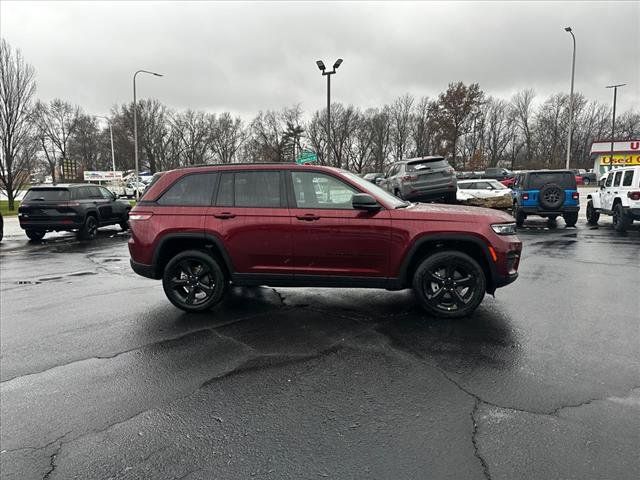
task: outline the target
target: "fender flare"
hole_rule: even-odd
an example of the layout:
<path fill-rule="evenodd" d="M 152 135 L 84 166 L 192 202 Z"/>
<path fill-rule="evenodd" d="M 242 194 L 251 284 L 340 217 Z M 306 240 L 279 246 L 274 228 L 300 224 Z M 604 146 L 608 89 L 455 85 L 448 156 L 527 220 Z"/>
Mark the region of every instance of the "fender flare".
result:
<path fill-rule="evenodd" d="M 233 273 L 234 271 L 231 259 L 221 239 L 211 234 L 197 233 L 193 233 L 171 233 L 164 236 L 159 240 L 154 252 L 152 259 L 152 266 L 155 270 L 157 267 L 160 253 L 167 242 L 178 239 L 187 240 L 195 240 L 205 242 L 205 248 L 209 246 L 214 246 L 221 256 L 229 273 Z"/>

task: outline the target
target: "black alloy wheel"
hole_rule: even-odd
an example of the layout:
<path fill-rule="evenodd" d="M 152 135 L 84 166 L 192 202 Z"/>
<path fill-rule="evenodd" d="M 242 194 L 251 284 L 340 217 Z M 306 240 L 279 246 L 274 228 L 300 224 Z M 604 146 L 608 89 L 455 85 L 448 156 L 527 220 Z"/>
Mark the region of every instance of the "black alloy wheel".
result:
<path fill-rule="evenodd" d="M 621 203 L 617 203 L 613 209 L 613 214 L 612 218 L 613 222 L 613 226 L 616 231 L 622 233 L 626 232 L 631 222 L 628 216 L 625 214 L 624 209 Z"/>
<path fill-rule="evenodd" d="M 88 215 L 85 220 L 83 227 L 78 231 L 78 237 L 83 240 L 91 240 L 95 238 L 97 234 L 98 226 L 98 221 L 96 217 L 92 215 Z"/>
<path fill-rule="evenodd" d="M 568 212 L 563 215 L 564 220 L 567 227 L 574 227 L 576 224 L 578 220 L 578 213 L 576 212 Z"/>
<path fill-rule="evenodd" d="M 587 203 L 586 212 L 587 221 L 589 225 L 594 226 L 598 224 L 600 213 L 596 211 L 591 200 L 590 199 Z"/>
<path fill-rule="evenodd" d="M 166 295 L 175 306 L 187 312 L 194 312 L 206 310 L 220 301 L 224 294 L 226 283 L 224 274 L 217 261 L 205 252 L 197 250 L 190 250 L 180 253 L 171 259 L 164 270 L 163 279 L 163 287 Z"/>
<path fill-rule="evenodd" d="M 425 258 L 416 270 L 413 280 L 413 288 L 421 304 L 426 311 L 436 316 L 447 318 L 458 318 L 470 315 L 478 306 L 484 297 L 486 290 L 486 280 L 484 272 L 480 265 L 471 257 L 464 253 L 456 251 L 442 251 Z"/>
<path fill-rule="evenodd" d="M 39 241 L 43 239 L 46 233 L 46 232 L 42 230 L 38 230 L 26 229 L 25 232 L 28 238 L 32 241 Z"/>

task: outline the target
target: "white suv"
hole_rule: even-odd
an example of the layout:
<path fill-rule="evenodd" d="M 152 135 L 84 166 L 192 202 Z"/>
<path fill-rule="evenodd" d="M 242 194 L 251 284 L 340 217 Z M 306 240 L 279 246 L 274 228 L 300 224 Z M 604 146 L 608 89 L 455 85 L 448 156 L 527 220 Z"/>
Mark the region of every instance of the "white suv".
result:
<path fill-rule="evenodd" d="M 599 190 L 587 196 L 587 206 L 586 210 L 587 220 L 590 225 L 597 225 L 600 214 L 613 215 L 613 225 L 616 231 L 623 232 L 631 225 L 634 220 L 640 220 L 640 166 L 617 168 L 611 171 L 599 181 Z"/>

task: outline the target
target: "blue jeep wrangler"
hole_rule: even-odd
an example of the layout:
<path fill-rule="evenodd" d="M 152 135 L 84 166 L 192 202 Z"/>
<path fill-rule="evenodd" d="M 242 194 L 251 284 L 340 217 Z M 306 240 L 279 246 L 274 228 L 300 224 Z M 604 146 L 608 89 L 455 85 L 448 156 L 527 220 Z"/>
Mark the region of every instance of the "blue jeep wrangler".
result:
<path fill-rule="evenodd" d="M 517 174 L 512 188 L 513 194 L 513 215 L 516 219 L 516 226 L 522 226 L 526 218 L 531 215 L 535 215 L 547 218 L 549 227 L 556 227 L 556 217 L 562 216 L 567 227 L 573 227 L 577 223 L 579 208 L 579 197 L 574 172 L 567 170 L 540 170 L 521 173 Z"/>

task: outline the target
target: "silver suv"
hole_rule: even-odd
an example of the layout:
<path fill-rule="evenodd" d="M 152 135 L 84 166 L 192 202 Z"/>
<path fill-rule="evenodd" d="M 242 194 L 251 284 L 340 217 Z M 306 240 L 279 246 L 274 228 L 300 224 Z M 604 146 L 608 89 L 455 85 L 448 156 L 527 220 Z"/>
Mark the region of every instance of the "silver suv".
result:
<path fill-rule="evenodd" d="M 454 170 L 442 156 L 427 156 L 423 157 L 410 159 L 392 164 L 385 174 L 384 178 L 379 181 L 379 185 L 401 199 L 420 201 L 442 199 L 447 203 L 456 203 L 457 182 Z"/>

